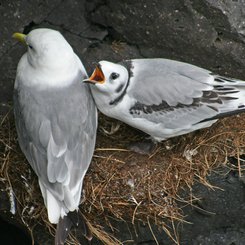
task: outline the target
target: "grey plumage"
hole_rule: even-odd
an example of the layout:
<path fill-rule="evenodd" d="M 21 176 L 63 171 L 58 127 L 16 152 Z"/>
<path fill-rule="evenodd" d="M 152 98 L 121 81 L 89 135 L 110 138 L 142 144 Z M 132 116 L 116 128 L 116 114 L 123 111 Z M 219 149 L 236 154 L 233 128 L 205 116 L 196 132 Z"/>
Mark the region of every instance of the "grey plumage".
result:
<path fill-rule="evenodd" d="M 21 34 L 17 34 L 17 40 L 19 35 L 27 45 L 31 45 L 27 53 L 23 55 L 18 65 L 14 91 L 14 111 L 18 136 L 20 147 L 38 177 L 40 187 L 50 222 L 53 223 L 58 223 L 58 227 L 55 240 L 57 245 L 64 243 L 71 227 L 74 222 L 70 213 L 77 212 L 80 200 L 84 176 L 90 164 L 94 149 L 96 136 L 97 122 L 97 110 L 88 85 L 81 83 L 82 79 L 86 77 L 87 75 L 82 64 L 69 45 L 59 32 L 47 29 L 36 29 L 26 36 Z"/>
<path fill-rule="evenodd" d="M 216 75 L 212 75 L 207 70 L 188 64 L 170 60 L 157 59 L 152 65 L 145 68 L 144 64 L 139 64 L 145 60 L 137 60 L 137 67 L 144 67 L 144 71 L 140 72 L 138 69 L 137 75 L 132 82 L 133 84 L 130 90 L 128 91 L 128 95 L 137 101 L 129 110 L 133 117 L 143 117 L 150 121 L 158 123 L 164 121 L 165 127 L 170 129 L 181 128 L 181 125 L 193 125 L 208 119 L 213 119 L 224 112 L 228 109 L 227 105 L 231 104 L 231 100 L 236 100 L 236 95 L 239 91 L 235 80 L 226 78 Z M 137 78 L 140 83 L 135 82 Z M 238 109 L 234 106 L 233 110 Z"/>
<path fill-rule="evenodd" d="M 209 71 L 190 64 L 166 59 L 136 59 L 121 62 L 117 64 L 105 61 L 99 62 L 100 67 L 96 69 L 90 78 L 85 80 L 91 83 L 91 90 L 97 106 L 101 112 L 109 116 L 120 120 L 151 135 L 157 142 L 168 138 L 187 133 L 201 128 L 210 126 L 219 118 L 244 111 L 245 101 L 245 82 L 236 79 L 228 78 L 216 75 Z M 116 79 L 112 79 L 112 73 L 120 74 Z"/>
<path fill-rule="evenodd" d="M 58 90 L 50 91 L 36 91 L 30 88 L 24 87 L 17 88 L 14 92 L 14 106 L 17 130 L 21 148 L 38 176 L 41 184 L 55 195 L 58 200 L 67 208 L 70 207 L 68 194 L 66 188 L 70 190 L 76 188 L 77 180 L 82 179 L 90 163 L 93 152 L 95 141 L 96 120 L 92 117 L 88 117 L 90 112 L 92 115 L 96 114 L 93 100 L 90 94 L 89 89 L 86 85 L 79 82 L 82 74 L 78 74 L 75 83 L 68 88 L 62 88 Z M 68 186 L 64 188 L 64 184 L 69 179 Z"/>

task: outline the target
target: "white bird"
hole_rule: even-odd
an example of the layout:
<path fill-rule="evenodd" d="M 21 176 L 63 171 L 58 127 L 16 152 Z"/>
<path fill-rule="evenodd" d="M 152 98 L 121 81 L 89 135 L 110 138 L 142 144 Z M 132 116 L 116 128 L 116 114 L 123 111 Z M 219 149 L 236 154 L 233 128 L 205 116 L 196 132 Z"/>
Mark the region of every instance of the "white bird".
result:
<path fill-rule="evenodd" d="M 185 63 L 172 60 L 157 58 L 159 59 L 136 59 L 123 61 L 117 64 L 106 61 L 100 61 L 89 79 L 85 79 L 84 82 L 90 83 L 91 90 L 97 106 L 102 113 L 108 116 L 122 121 L 150 135 L 155 142 L 160 141 L 210 126 L 220 118 L 245 111 L 245 82 L 240 80 L 225 77 L 214 74 L 209 71 L 190 64 Z M 144 143 L 134 150 L 141 152 L 147 151 Z"/>
<path fill-rule="evenodd" d="M 54 224 L 58 223 L 55 240 L 55 244 L 63 244 L 73 223 L 77 226 L 78 218 L 77 213 L 80 202 L 84 176 L 90 164 L 94 149 L 96 136 L 97 122 L 97 110 L 90 92 L 89 86 L 81 82 L 87 75 L 83 65 L 69 44 L 59 32 L 54 30 L 40 28 L 32 31 L 27 35 L 16 33 L 12 36 L 27 45 L 27 51 L 22 57 L 18 65 L 16 78 L 14 88 L 14 111 L 19 143 L 21 149 L 38 177 L 39 184 L 48 214 L 49 221 Z"/>

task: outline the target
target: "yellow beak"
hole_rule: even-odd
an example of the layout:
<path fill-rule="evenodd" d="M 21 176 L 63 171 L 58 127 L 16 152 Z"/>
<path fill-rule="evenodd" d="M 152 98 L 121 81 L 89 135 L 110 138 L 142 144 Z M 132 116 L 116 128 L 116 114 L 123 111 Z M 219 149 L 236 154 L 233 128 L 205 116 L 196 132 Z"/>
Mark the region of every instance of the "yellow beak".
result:
<path fill-rule="evenodd" d="M 21 33 L 14 33 L 12 36 L 12 37 L 25 44 L 26 44 L 26 40 L 24 39 L 26 39 L 26 35 Z"/>

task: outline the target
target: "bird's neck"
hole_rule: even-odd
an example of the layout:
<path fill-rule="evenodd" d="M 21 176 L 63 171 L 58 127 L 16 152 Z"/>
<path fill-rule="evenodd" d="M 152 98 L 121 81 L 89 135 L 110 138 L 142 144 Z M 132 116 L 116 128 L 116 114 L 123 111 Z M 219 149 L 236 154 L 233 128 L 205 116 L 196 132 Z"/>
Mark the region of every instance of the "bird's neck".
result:
<path fill-rule="evenodd" d="M 75 56 L 73 60 L 67 61 L 67 63 L 60 63 L 60 65 L 55 65 L 50 67 L 47 65 L 36 67 L 29 63 L 27 56 L 23 56 L 18 66 L 16 83 L 20 82 L 24 85 L 28 87 L 34 87 L 38 89 L 43 90 L 51 88 L 59 88 L 66 87 L 70 85 L 74 82 L 78 75 L 81 70 L 82 65 L 80 61 Z M 81 76 L 81 80 L 83 79 Z"/>

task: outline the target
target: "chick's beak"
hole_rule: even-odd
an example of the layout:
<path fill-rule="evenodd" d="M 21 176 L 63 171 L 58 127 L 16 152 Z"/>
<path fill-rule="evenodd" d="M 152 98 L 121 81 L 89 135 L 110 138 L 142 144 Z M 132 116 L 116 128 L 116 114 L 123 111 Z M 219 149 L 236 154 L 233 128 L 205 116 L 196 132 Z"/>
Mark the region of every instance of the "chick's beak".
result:
<path fill-rule="evenodd" d="M 94 71 L 91 76 L 87 79 L 83 80 L 83 82 L 88 83 L 94 84 L 98 83 L 102 83 L 101 84 L 105 82 L 105 77 L 101 68 L 100 65 L 97 65 Z"/>
<path fill-rule="evenodd" d="M 14 33 L 12 36 L 12 37 L 25 44 L 26 44 L 26 35 L 21 33 Z"/>

